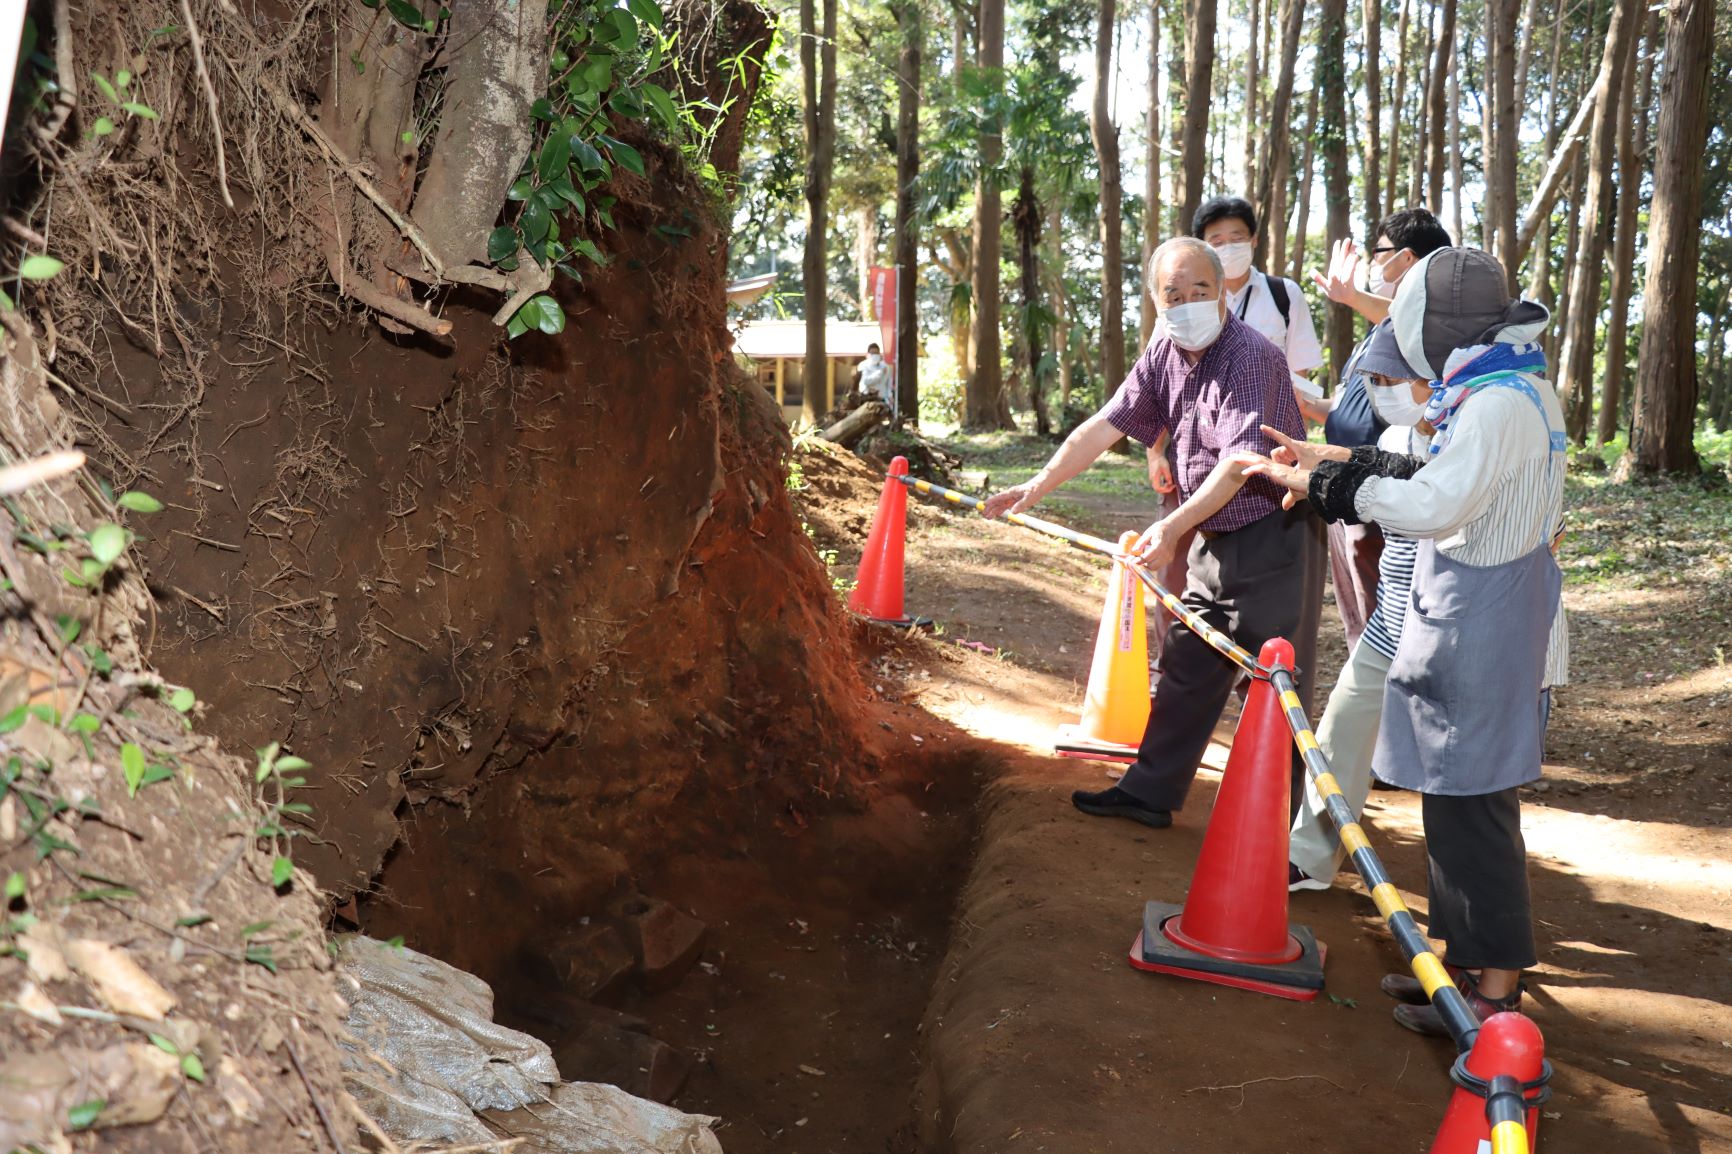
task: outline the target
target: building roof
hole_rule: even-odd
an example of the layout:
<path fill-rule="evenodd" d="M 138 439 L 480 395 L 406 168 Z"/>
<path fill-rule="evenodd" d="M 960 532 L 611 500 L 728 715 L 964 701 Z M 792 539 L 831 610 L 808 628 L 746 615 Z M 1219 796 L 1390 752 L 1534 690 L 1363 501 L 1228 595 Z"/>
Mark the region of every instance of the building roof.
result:
<path fill-rule="evenodd" d="M 805 356 L 806 324 L 802 319 L 788 320 L 767 320 L 747 322 L 735 335 L 735 351 L 754 359 L 801 358 Z M 826 325 L 826 354 L 832 358 L 865 357 L 868 344 L 882 342 L 880 325 L 870 322 L 845 322 L 831 320 Z"/>
<path fill-rule="evenodd" d="M 728 283 L 725 289 L 727 303 L 736 307 L 743 307 L 757 301 L 772 287 L 778 278 L 779 273 L 772 272 Z"/>

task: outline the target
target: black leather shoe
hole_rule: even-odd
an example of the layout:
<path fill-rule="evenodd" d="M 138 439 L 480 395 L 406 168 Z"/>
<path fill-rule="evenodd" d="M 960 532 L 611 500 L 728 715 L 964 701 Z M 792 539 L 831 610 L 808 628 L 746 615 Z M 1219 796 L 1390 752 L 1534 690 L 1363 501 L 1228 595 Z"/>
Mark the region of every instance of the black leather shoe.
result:
<path fill-rule="evenodd" d="M 1171 812 L 1152 808 L 1116 786 L 1097 792 L 1077 791 L 1072 794 L 1073 803 L 1078 810 L 1089 815 L 1123 817 L 1157 829 L 1169 827 L 1172 823 Z"/>

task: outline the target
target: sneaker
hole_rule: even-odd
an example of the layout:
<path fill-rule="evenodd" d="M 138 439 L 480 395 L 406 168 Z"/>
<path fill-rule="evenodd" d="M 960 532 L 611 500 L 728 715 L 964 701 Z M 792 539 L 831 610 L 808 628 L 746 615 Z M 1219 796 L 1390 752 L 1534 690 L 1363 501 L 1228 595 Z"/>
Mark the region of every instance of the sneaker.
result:
<path fill-rule="evenodd" d="M 1423 1006 L 1399 1005 L 1394 1009 L 1394 1016 L 1397 1023 L 1405 1028 L 1422 1035 L 1444 1037 L 1451 1036 L 1435 1006 L 1428 1004 Z M 1495 1014 L 1503 1012 L 1519 1012 L 1524 988 L 1520 982 L 1509 996 L 1499 999 L 1489 999 L 1479 994 L 1476 983 L 1462 992 L 1476 1018 L 1482 1023 Z"/>
<path fill-rule="evenodd" d="M 1307 874 L 1296 865 L 1289 863 L 1288 888 L 1290 892 L 1309 891 L 1325 891 L 1331 888 L 1331 883 L 1314 878 Z"/>
<path fill-rule="evenodd" d="M 1381 991 L 1396 1001 L 1410 1005 L 1421 1006 L 1429 1004 L 1430 1000 L 1419 980 L 1410 973 L 1392 973 L 1384 976 L 1379 983 Z M 1445 970 L 1453 978 L 1457 988 L 1465 994 L 1472 990 L 1477 975 L 1469 971 L 1446 965 Z"/>
<path fill-rule="evenodd" d="M 1116 786 L 1098 792 L 1076 791 L 1072 794 L 1073 805 L 1081 812 L 1096 816 L 1116 816 L 1126 818 L 1156 829 L 1169 827 L 1172 823 L 1171 811 L 1154 809 Z"/>

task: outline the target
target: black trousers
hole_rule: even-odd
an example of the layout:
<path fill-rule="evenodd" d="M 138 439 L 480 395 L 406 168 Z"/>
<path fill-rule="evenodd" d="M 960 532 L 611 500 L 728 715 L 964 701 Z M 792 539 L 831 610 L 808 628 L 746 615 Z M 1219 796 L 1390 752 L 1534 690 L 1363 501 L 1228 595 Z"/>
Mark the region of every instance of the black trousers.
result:
<path fill-rule="evenodd" d="M 1292 643 L 1300 671 L 1299 692 L 1309 715 L 1315 678 L 1316 644 L 1327 555 L 1324 525 L 1305 501 L 1290 510 L 1278 510 L 1238 530 L 1214 536 L 1199 534 L 1190 549 L 1186 587 L 1182 599 L 1188 607 L 1255 655 L 1264 642 L 1279 635 Z M 1120 782 L 1120 788 L 1150 806 L 1164 811 L 1181 809 L 1213 732 L 1240 672 L 1236 666 L 1179 622 L 1168 630 L 1161 661 L 1162 677 L 1137 757 Z M 1300 800 L 1303 767 L 1295 748 L 1290 808 Z"/>
<path fill-rule="evenodd" d="M 1422 795 L 1422 811 L 1429 870 L 1430 935 L 1447 941 L 1446 963 L 1460 968 L 1521 970 L 1537 964 L 1526 862 L 1517 791 L 1512 788 L 1488 794 L 1471 796 Z"/>

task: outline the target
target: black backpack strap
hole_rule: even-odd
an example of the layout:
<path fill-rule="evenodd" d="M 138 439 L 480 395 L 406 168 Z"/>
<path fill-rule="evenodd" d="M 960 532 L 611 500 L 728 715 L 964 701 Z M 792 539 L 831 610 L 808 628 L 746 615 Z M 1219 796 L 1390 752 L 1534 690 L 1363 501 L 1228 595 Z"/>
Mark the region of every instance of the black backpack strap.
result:
<path fill-rule="evenodd" d="M 1285 326 L 1290 323 L 1291 302 L 1285 278 L 1270 276 L 1265 279 L 1273 302 Z"/>

